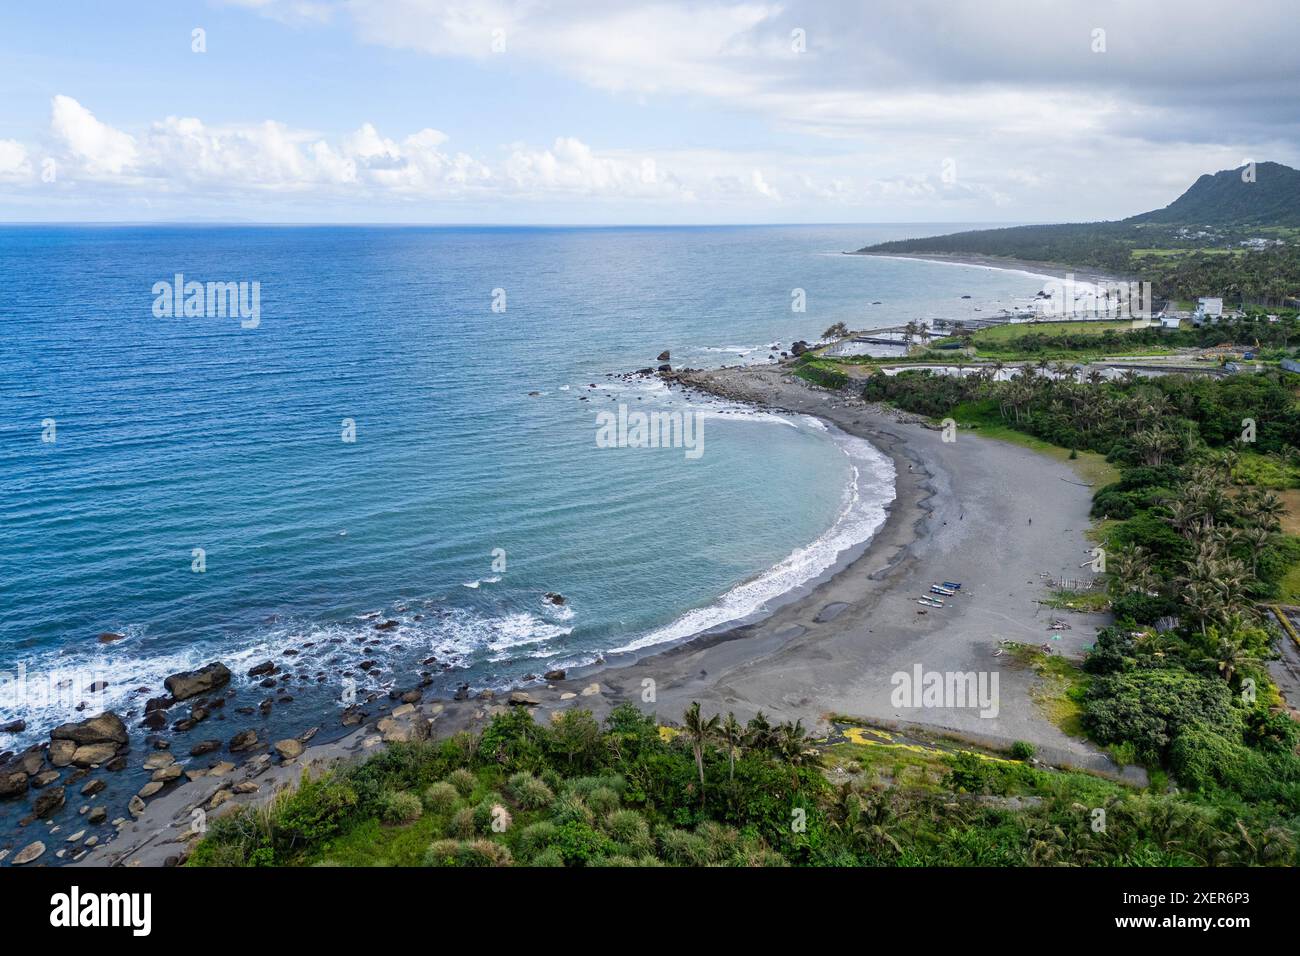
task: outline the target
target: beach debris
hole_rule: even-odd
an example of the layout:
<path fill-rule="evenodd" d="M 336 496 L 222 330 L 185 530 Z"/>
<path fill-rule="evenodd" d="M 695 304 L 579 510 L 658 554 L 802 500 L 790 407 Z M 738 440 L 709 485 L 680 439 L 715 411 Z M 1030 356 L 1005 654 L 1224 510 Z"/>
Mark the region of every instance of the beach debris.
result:
<path fill-rule="evenodd" d="M 172 675 L 164 679 L 164 686 L 178 702 L 216 689 L 228 683 L 231 676 L 230 670 L 221 662 L 213 662 L 199 669 Z"/>

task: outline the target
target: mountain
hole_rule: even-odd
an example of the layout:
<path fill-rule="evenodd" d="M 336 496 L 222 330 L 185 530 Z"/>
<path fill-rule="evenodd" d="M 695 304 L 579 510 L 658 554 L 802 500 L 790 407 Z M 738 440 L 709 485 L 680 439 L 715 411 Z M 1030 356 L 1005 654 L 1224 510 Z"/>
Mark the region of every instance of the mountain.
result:
<path fill-rule="evenodd" d="M 1271 161 L 1255 165 L 1253 179 L 1243 176 L 1246 167 L 1204 175 L 1167 207 L 1116 221 L 1007 227 L 888 242 L 859 249 L 858 253 L 989 257 L 1098 269 L 1114 275 L 1150 281 L 1158 294 L 1182 299 L 1202 295 L 1225 295 L 1235 302 L 1282 304 L 1295 296 L 1300 287 L 1300 171 Z"/>
<path fill-rule="evenodd" d="M 1253 182 L 1244 178 L 1245 167 L 1203 175 L 1175 201 L 1162 209 L 1134 216 L 1122 221 L 1128 223 L 1158 223 L 1183 225 L 1300 227 L 1300 171 L 1275 162 L 1264 162 L 1255 165 Z"/>

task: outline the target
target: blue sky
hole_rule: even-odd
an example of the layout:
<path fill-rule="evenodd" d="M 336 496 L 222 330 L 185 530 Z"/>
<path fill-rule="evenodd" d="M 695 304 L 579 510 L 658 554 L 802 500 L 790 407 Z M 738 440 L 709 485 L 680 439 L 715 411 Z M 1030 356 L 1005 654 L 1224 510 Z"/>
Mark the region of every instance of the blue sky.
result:
<path fill-rule="evenodd" d="M 1114 218 L 1168 203 L 1198 175 L 1257 159 L 1297 163 L 1300 28 L 1284 2 L 1260 2 L 1249 16 L 1226 2 L 1063 2 L 1030 7 L 1008 0 L 915 0 L 911 3 L 807 2 L 504 0 L 173 0 L 169 2 L 16 4 L 0 8 L 0 216 L 4 220 L 181 220 L 618 223 L 944 221 L 1039 221 Z M 205 51 L 193 51 L 193 30 L 202 29 Z"/>

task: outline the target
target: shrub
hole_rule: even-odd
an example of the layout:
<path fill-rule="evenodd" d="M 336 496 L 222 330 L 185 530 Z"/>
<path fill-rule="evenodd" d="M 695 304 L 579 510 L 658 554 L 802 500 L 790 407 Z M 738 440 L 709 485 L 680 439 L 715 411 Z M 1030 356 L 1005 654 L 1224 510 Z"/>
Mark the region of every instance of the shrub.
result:
<path fill-rule="evenodd" d="M 513 864 L 512 855 L 508 847 L 503 844 L 486 839 L 479 839 L 462 843 L 458 852 L 458 865 L 470 867 L 505 867 Z"/>
<path fill-rule="evenodd" d="M 424 867 L 450 867 L 458 865 L 456 861 L 460 845 L 460 841 L 453 839 L 444 839 L 433 842 L 425 853 L 422 863 Z"/>
<path fill-rule="evenodd" d="M 563 855 L 558 847 L 548 847 L 532 857 L 529 861 L 529 866 L 538 867 L 562 868 L 565 864 Z"/>
<path fill-rule="evenodd" d="M 987 763 L 971 753 L 963 752 L 955 755 L 949 759 L 950 769 L 943 782 L 945 787 L 957 793 L 973 793 L 978 794 L 986 792 L 990 787 L 992 772 Z"/>
<path fill-rule="evenodd" d="M 453 785 L 445 781 L 432 784 L 424 792 L 424 805 L 431 813 L 440 814 L 449 813 L 456 808 L 459 801 L 459 793 Z"/>
<path fill-rule="evenodd" d="M 426 852 L 423 862 L 424 867 L 502 867 L 512 865 L 513 861 L 509 848 L 504 845 L 485 839 L 461 841 L 447 839 L 435 841 Z"/>
<path fill-rule="evenodd" d="M 328 777 L 312 782 L 305 776 L 298 790 L 278 805 L 276 822 L 282 839 L 286 839 L 290 845 L 301 842 L 307 844 L 327 839 L 338 834 L 357 806 L 358 800 L 356 792 L 351 786 Z"/>
<path fill-rule="evenodd" d="M 624 777 L 618 774 L 604 774 L 606 775 L 577 777 L 570 780 L 564 789 L 568 792 L 579 795 L 585 799 L 594 791 L 601 788 L 611 790 L 620 797 L 627 788 L 627 783 Z"/>
<path fill-rule="evenodd" d="M 714 821 L 708 820 L 698 825 L 695 832 L 696 836 L 703 840 L 707 848 L 707 854 L 710 862 L 718 863 L 728 860 L 739 847 L 741 837 L 737 831 Z"/>
<path fill-rule="evenodd" d="M 589 808 L 597 815 L 602 815 L 617 809 L 619 805 L 619 796 L 614 790 L 608 787 L 602 786 L 594 789 L 588 794 L 585 801 Z"/>
<path fill-rule="evenodd" d="M 473 821 L 476 832 L 484 834 L 491 832 L 503 832 L 509 827 L 512 818 L 504 804 L 504 798 L 498 793 L 489 794 L 473 808 Z"/>
<path fill-rule="evenodd" d="M 570 822 L 574 822 L 589 826 L 593 824 L 595 817 L 591 810 L 580 796 L 571 792 L 567 792 L 560 795 L 554 802 L 552 806 L 552 818 L 557 825 L 562 825 Z"/>
<path fill-rule="evenodd" d="M 411 793 L 403 791 L 393 791 L 389 790 L 382 793 L 379 800 L 379 816 L 384 823 L 392 825 L 402 825 L 411 823 L 420 818 L 423 811 L 423 807 L 419 798 Z"/>
<path fill-rule="evenodd" d="M 662 856 L 668 861 L 679 865 L 692 866 L 703 866 L 710 862 L 710 847 L 705 839 L 687 831 L 669 827 L 661 827 L 656 833 Z"/>
<path fill-rule="evenodd" d="M 1014 759 L 1024 761 L 1029 761 L 1035 756 L 1036 750 L 1035 746 L 1028 742 L 1021 740 L 1017 740 L 1011 745 L 1010 754 Z"/>
<path fill-rule="evenodd" d="M 449 775 L 446 780 L 462 797 L 469 797 L 473 791 L 477 781 L 473 773 L 463 768 L 458 768 Z"/>
<path fill-rule="evenodd" d="M 575 821 L 570 821 L 559 826 L 556 831 L 552 848 L 558 849 L 567 866 L 584 866 L 596 858 L 608 855 L 614 848 L 607 838 L 587 824 Z"/>
<path fill-rule="evenodd" d="M 1232 691 L 1223 680 L 1213 677 L 1204 677 L 1180 670 L 1164 669 L 1105 675 L 1095 678 L 1089 688 L 1085 703 L 1084 724 L 1096 740 L 1104 744 L 1132 741 L 1143 759 L 1159 760 L 1182 730 L 1195 725 L 1230 739 L 1241 740 L 1241 719 L 1233 704 Z"/>
<path fill-rule="evenodd" d="M 554 842 L 558 829 L 556 825 L 548 821 L 540 821 L 523 828 L 518 838 L 518 848 L 525 857 L 533 857 L 549 847 Z"/>
<path fill-rule="evenodd" d="M 554 799 L 554 794 L 548 786 L 530 773 L 522 772 L 510 777 L 506 786 L 507 792 L 519 807 L 526 810 L 535 810 L 549 806 Z"/>
<path fill-rule="evenodd" d="M 652 851 L 654 844 L 649 827 L 644 818 L 635 810 L 624 809 L 611 812 L 605 819 L 603 823 L 604 832 L 616 843 L 643 853 Z"/>
<path fill-rule="evenodd" d="M 473 836 L 475 832 L 475 807 L 466 807 L 457 811 L 452 817 L 448 824 L 447 831 L 448 836 L 463 839 L 467 839 Z"/>

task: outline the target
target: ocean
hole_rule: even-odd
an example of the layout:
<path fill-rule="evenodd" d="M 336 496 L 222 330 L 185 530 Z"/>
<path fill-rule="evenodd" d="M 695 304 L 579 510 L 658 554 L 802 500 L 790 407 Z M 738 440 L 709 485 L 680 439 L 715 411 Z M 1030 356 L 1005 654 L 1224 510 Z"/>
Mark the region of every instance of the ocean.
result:
<path fill-rule="evenodd" d="M 157 226 L 0 226 L 0 723 L 25 718 L 27 731 L 0 736 L 0 751 L 45 737 L 53 723 L 110 708 L 137 719 L 167 674 L 221 659 L 244 688 L 251 665 L 275 659 L 293 678 L 274 692 L 278 737 L 326 719 L 347 680 L 363 695 L 432 679 L 431 693 L 510 685 L 530 675 L 666 645 L 707 628 L 751 617 L 824 574 L 879 528 L 893 494 L 891 463 L 866 442 L 831 432 L 817 421 L 685 398 L 649 376 L 622 377 L 670 350 L 673 367 L 761 362 L 837 322 L 868 329 L 925 317 L 971 317 L 1028 301 L 1043 279 L 1013 272 L 840 254 L 870 242 L 960 227 L 862 226 L 672 228 L 497 228 Z M 599 412 L 679 412 L 699 422 L 700 454 L 681 447 L 600 447 Z M 185 282 L 243 283 L 244 314 L 192 315 L 157 290 Z"/>

